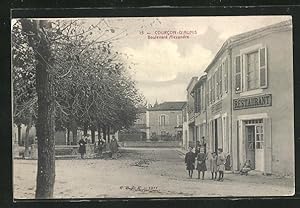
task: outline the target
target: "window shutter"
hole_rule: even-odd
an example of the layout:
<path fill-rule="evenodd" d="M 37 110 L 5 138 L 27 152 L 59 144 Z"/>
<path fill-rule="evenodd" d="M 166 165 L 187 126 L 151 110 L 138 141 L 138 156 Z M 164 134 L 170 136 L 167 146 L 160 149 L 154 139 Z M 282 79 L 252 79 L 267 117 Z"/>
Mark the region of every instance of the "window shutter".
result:
<path fill-rule="evenodd" d="M 235 89 L 236 93 L 241 92 L 242 90 L 242 75 L 241 71 L 242 73 L 241 60 L 241 56 L 236 56 L 235 59 Z"/>
<path fill-rule="evenodd" d="M 260 87 L 263 88 L 267 88 L 267 79 L 268 81 L 267 76 L 267 48 L 260 48 L 259 53 L 259 67 Z"/>
<path fill-rule="evenodd" d="M 213 87 L 212 92 L 212 102 L 215 102 L 215 93 L 216 81 L 215 77 L 216 78 L 215 74 L 213 75 L 212 84 L 212 89 Z"/>
<path fill-rule="evenodd" d="M 222 74 L 223 70 L 224 63 L 223 62 L 221 66 L 220 67 L 219 76 L 219 80 L 220 90 L 219 88 L 220 97 L 222 97 L 223 93 L 223 86 L 222 88 L 223 81 L 222 83 L 223 76 L 223 72 Z"/>
<path fill-rule="evenodd" d="M 264 173 L 267 174 L 271 174 L 272 172 L 272 144 L 271 119 L 269 118 L 264 118 L 263 121 L 264 128 L 263 129 L 264 148 Z"/>
<path fill-rule="evenodd" d="M 228 58 L 226 58 L 225 63 L 225 67 L 224 71 L 225 69 L 224 74 L 224 83 L 225 93 L 229 92 L 228 91 Z"/>

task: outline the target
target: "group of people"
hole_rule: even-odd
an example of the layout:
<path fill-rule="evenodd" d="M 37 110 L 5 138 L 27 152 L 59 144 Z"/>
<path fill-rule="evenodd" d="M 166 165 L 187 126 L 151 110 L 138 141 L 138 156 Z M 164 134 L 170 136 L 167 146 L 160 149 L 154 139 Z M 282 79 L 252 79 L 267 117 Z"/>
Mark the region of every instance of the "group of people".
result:
<path fill-rule="evenodd" d="M 188 171 L 189 178 L 192 178 L 193 174 L 193 171 L 196 169 L 198 172 L 198 178 L 199 180 L 201 175 L 202 180 L 204 180 L 205 172 L 206 172 L 208 168 L 211 172 L 211 180 L 223 181 L 224 177 L 225 166 L 226 160 L 226 156 L 223 152 L 222 148 L 218 149 L 217 153 L 215 152 L 211 153 L 211 155 L 205 153 L 205 148 L 198 146 L 196 149 L 195 154 L 192 150 L 194 149 L 191 147 L 189 147 L 189 151 L 190 152 L 186 153 L 185 158 L 186 168 Z M 218 172 L 219 173 L 218 180 L 217 178 Z M 196 168 L 195 166 L 196 163 Z"/>
<path fill-rule="evenodd" d="M 119 146 L 115 137 L 116 136 L 112 136 L 112 138 L 110 142 L 108 148 L 109 146 L 109 154 L 111 158 L 115 158 L 115 154 L 118 152 L 118 148 Z M 82 159 L 84 159 L 84 155 L 86 154 L 86 145 L 88 142 L 87 143 L 87 138 L 86 136 L 82 138 L 81 138 L 78 143 L 79 144 L 79 148 L 78 150 L 80 154 Z M 98 144 L 96 147 L 97 153 L 100 155 L 102 155 L 103 152 L 106 148 L 106 141 L 102 139 L 99 139 Z"/>

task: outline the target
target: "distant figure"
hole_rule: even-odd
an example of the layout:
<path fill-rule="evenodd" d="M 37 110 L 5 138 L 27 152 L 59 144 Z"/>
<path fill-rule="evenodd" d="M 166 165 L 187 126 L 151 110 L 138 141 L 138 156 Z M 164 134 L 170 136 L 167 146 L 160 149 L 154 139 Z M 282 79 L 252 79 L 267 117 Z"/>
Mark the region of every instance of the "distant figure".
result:
<path fill-rule="evenodd" d="M 105 146 L 105 141 L 103 139 L 99 139 L 98 142 L 98 154 L 101 155 L 102 155 L 103 150 Z"/>
<path fill-rule="evenodd" d="M 218 182 L 219 181 L 223 181 L 225 168 L 226 158 L 222 148 L 219 148 L 218 150 L 217 163 L 217 167 L 219 174 Z"/>
<path fill-rule="evenodd" d="M 244 165 L 240 171 L 241 176 L 242 175 L 246 175 L 247 176 L 249 171 L 251 171 L 251 161 L 249 160 L 247 160 Z"/>
<path fill-rule="evenodd" d="M 200 152 L 200 148 L 201 148 L 199 141 L 197 141 L 196 148 L 195 147 L 195 152 L 196 158 L 197 156 Z"/>
<path fill-rule="evenodd" d="M 204 152 L 204 148 L 200 148 L 200 151 L 197 156 L 197 168 L 196 168 L 198 171 L 198 179 L 200 179 L 200 174 L 202 171 L 202 180 L 204 180 L 205 171 L 207 170 L 206 163 L 207 156 Z"/>
<path fill-rule="evenodd" d="M 115 137 L 116 136 L 113 136 L 111 142 L 110 143 L 111 157 L 112 159 L 118 151 L 118 148 L 119 146 Z"/>
<path fill-rule="evenodd" d="M 195 170 L 195 164 L 194 166 L 195 160 L 195 153 L 192 152 L 192 149 L 194 148 L 190 147 L 189 146 L 189 150 L 188 154 L 187 152 L 185 156 L 186 170 L 188 170 L 189 177 L 192 178 L 193 172 L 194 168 Z"/>
<path fill-rule="evenodd" d="M 209 165 L 212 177 L 211 180 L 216 180 L 217 176 L 217 156 L 216 152 L 214 152 L 210 154 L 212 154 L 212 155 L 209 161 Z"/>
<path fill-rule="evenodd" d="M 86 154 L 86 143 L 87 145 L 86 139 L 85 141 L 82 137 L 79 142 L 79 153 L 81 154 L 81 158 L 84 159 L 84 154 Z"/>

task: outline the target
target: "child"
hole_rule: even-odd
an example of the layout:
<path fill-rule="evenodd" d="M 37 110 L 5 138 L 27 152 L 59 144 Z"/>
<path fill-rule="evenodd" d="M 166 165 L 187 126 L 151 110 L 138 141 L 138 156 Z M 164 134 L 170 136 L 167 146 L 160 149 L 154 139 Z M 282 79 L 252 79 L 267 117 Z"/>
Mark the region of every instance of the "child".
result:
<path fill-rule="evenodd" d="M 198 175 L 198 179 L 200 179 L 200 172 L 202 172 L 202 180 L 204 180 L 205 171 L 207 170 L 206 165 L 206 158 L 207 158 L 205 153 L 204 152 L 204 148 L 200 148 L 200 151 L 197 156 L 197 165 Z"/>
<path fill-rule="evenodd" d="M 222 148 L 220 148 L 218 149 L 217 164 L 217 169 L 219 173 L 219 176 L 218 181 L 223 181 L 224 174 L 225 168 L 226 157 L 225 156 L 223 152 Z"/>
<path fill-rule="evenodd" d="M 192 178 L 193 172 L 193 171 L 195 168 L 194 164 L 195 162 L 195 155 L 192 151 L 193 148 L 191 147 L 189 147 L 189 151 L 190 152 L 186 153 L 185 158 L 186 168 L 188 171 L 189 177 Z"/>
<path fill-rule="evenodd" d="M 210 163 L 211 170 L 212 180 L 216 180 L 217 176 L 217 156 L 216 152 L 213 152 L 212 155 L 210 162 L 211 164 Z"/>
<path fill-rule="evenodd" d="M 247 161 L 246 161 L 243 167 L 240 171 L 241 176 L 242 175 L 246 175 L 247 176 L 249 171 L 251 170 L 251 161 L 249 160 Z"/>

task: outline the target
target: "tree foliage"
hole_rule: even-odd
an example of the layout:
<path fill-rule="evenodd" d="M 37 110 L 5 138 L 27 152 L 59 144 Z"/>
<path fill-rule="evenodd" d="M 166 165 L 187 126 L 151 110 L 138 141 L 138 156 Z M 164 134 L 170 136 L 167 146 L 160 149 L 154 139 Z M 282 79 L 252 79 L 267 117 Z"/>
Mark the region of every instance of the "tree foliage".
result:
<path fill-rule="evenodd" d="M 143 100 L 135 87 L 135 83 L 128 74 L 127 66 L 121 53 L 115 50 L 113 46 L 113 41 L 124 36 L 124 31 L 116 29 L 108 25 L 105 19 L 101 19 L 95 24 L 89 24 L 82 20 L 61 20 L 47 21 L 47 25 L 43 25 L 43 30 L 50 46 L 51 57 L 49 62 L 47 62 L 49 72 L 53 77 L 53 83 L 55 104 L 56 122 L 56 127 L 68 127 L 74 119 L 78 125 L 83 126 L 86 122 L 91 126 L 95 126 L 99 124 L 111 127 L 116 130 L 131 125 L 135 119 L 137 107 Z M 15 122 L 26 123 L 26 117 L 28 114 L 28 109 L 36 115 L 36 108 L 35 67 L 34 48 L 28 46 L 28 37 L 34 34 L 25 34 L 18 20 L 13 26 L 12 38 L 13 50 L 13 62 L 14 116 Z"/>

